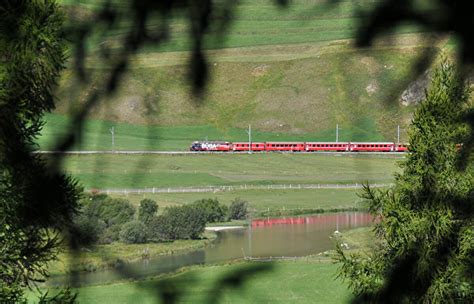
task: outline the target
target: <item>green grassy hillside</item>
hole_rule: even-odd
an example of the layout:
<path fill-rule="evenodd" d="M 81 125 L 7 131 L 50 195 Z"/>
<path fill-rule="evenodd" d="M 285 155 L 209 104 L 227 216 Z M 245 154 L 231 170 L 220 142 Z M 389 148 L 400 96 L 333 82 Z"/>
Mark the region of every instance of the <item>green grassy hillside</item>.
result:
<path fill-rule="evenodd" d="M 212 30 L 206 45 L 211 77 L 204 100 L 196 101 L 190 94 L 190 87 L 187 80 L 188 38 L 185 19 L 178 13 L 171 23 L 172 38 L 159 48 L 147 47 L 132 59 L 131 68 L 121 84 L 118 92 L 93 109 L 89 118 L 96 120 L 88 123 L 82 149 L 110 149 L 110 128 L 113 124 L 117 129 L 117 149 L 148 147 L 152 149 L 185 150 L 192 140 L 203 139 L 246 140 L 245 128 L 251 123 L 256 140 L 333 140 L 335 136 L 335 125 L 340 124 L 340 140 L 364 141 L 395 140 L 397 124 L 406 129 L 413 107 L 400 105 L 398 98 L 409 82 L 410 67 L 424 46 L 423 40 L 410 28 L 401 29 L 390 41 L 387 37 L 369 50 L 355 51 L 350 46 L 358 20 L 354 15 L 353 1 L 343 1 L 337 6 L 328 6 L 325 1 L 298 1 L 283 9 L 276 7 L 273 1 L 244 1 L 238 5 L 234 21 L 221 44 L 212 41 Z M 61 115 L 70 115 L 91 93 L 76 84 L 72 69 L 64 71 L 57 94 L 58 100 L 57 115 L 47 116 L 48 123 L 39 142 L 47 149 L 52 138 L 65 131 L 66 118 Z M 100 87 L 108 70 L 93 51 L 100 41 L 93 36 L 88 42 L 91 52 L 85 63 L 92 83 L 89 87 Z M 100 7 L 100 1 L 62 1 L 66 12 L 73 12 L 76 19 L 85 20 Z M 119 40 L 130 25 L 125 19 L 116 31 L 101 37 L 107 42 Z M 125 11 L 125 1 L 117 1 Z M 363 7 L 368 8 L 374 2 L 368 1 Z M 143 126 L 155 126 L 148 129 Z"/>
<path fill-rule="evenodd" d="M 401 158 L 361 155 L 357 156 L 344 155 L 288 154 L 240 154 L 238 155 L 146 155 L 138 157 L 131 157 L 127 155 L 92 155 L 70 156 L 65 159 L 64 168 L 73 176 L 79 179 L 86 188 L 99 188 L 97 189 L 188 187 L 234 185 L 308 184 L 343 183 L 351 184 L 368 181 L 372 183 L 391 183 L 393 179 L 393 173 L 396 169 L 395 163 Z"/>
<path fill-rule="evenodd" d="M 282 45 L 313 42 L 319 42 L 349 39 L 354 36 L 355 26 L 360 20 L 359 16 L 361 11 L 366 11 L 373 7 L 378 1 L 367 0 L 361 1 L 341 0 L 336 4 L 332 4 L 327 0 L 316 0 L 290 1 L 290 5 L 284 8 L 277 6 L 275 0 L 244 0 L 237 3 L 229 16 L 231 21 L 224 37 L 219 36 L 221 23 L 219 21 L 223 18 L 222 9 L 227 5 L 226 1 L 213 1 L 214 15 L 210 16 L 213 21 L 204 44 L 204 49 L 247 47 L 265 45 Z M 118 14 L 114 28 L 107 32 L 105 38 L 101 35 L 94 35 L 87 41 L 89 49 L 93 50 L 98 48 L 99 42 L 115 47 L 130 27 L 131 17 L 129 6 L 134 1 L 126 0 L 64 0 L 60 2 L 73 21 L 87 22 L 92 19 L 94 13 L 102 9 L 106 2 L 110 2 Z M 143 49 L 143 53 L 168 51 L 186 51 L 190 49 L 188 11 L 174 10 L 170 24 L 170 37 L 160 46 L 150 45 Z M 146 26 L 149 31 L 159 30 L 161 23 L 161 17 L 153 14 Z M 397 34 L 416 31 L 414 27 L 404 27 L 397 30 Z"/>

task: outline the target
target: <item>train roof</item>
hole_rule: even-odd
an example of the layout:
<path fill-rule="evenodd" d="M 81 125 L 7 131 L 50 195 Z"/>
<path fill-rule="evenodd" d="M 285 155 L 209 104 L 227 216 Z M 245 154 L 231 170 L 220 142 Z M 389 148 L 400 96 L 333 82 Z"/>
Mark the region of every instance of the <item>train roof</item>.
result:
<path fill-rule="evenodd" d="M 247 144 L 250 142 L 246 141 L 244 142 L 233 142 L 233 144 Z M 265 144 L 265 142 L 253 142 L 252 140 L 251 144 Z"/>
<path fill-rule="evenodd" d="M 394 144 L 394 142 L 349 142 L 352 144 Z"/>
<path fill-rule="evenodd" d="M 304 142 L 307 144 L 350 144 L 350 142 Z"/>
<path fill-rule="evenodd" d="M 304 144 L 304 142 L 265 142 L 268 144 Z"/>

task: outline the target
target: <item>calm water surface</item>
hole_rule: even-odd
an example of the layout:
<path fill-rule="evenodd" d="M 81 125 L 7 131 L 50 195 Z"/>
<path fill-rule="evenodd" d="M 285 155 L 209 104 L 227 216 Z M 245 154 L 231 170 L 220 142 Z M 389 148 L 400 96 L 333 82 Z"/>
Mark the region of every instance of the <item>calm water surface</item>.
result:
<path fill-rule="evenodd" d="M 181 254 L 163 256 L 131 263 L 119 269 L 109 269 L 88 273 L 77 274 L 69 277 L 64 275 L 51 277 L 47 285 L 62 285 L 68 282 L 72 285 L 102 284 L 122 279 L 137 279 L 172 272 L 182 267 L 191 265 L 221 262 L 245 257 L 296 257 L 319 253 L 334 248 L 334 244 L 330 237 L 333 232 L 337 230 L 342 231 L 353 228 L 369 225 L 373 221 L 367 213 L 353 212 L 348 213 L 324 214 L 306 217 L 300 217 L 259 220 L 252 221 L 251 227 L 239 229 L 220 231 L 216 240 L 203 249 Z"/>

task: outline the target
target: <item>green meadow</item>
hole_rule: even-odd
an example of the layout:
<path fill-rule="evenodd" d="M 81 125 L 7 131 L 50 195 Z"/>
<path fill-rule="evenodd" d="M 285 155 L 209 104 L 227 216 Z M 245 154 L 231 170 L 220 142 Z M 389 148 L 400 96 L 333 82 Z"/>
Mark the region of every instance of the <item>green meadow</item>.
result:
<path fill-rule="evenodd" d="M 211 18 L 218 23 L 210 28 L 204 44 L 205 49 L 246 47 L 264 45 L 294 44 L 308 42 L 316 42 L 329 41 L 352 38 L 355 34 L 355 25 L 361 21 L 358 12 L 373 8 L 376 3 L 371 1 L 357 2 L 347 0 L 339 1 L 337 5 L 322 1 L 295 1 L 286 7 L 278 6 L 273 0 L 245 0 L 229 6 L 226 2 L 213 2 L 216 13 Z M 186 51 L 190 50 L 192 45 L 189 36 L 190 27 L 186 12 L 176 9 L 170 24 L 170 36 L 164 44 L 159 46 L 151 45 L 144 48 L 142 52 L 155 52 Z M 65 7 L 67 12 L 71 11 L 75 13 L 74 19 L 83 22 L 89 20 L 92 14 L 102 9 L 106 1 L 82 0 L 61 0 L 61 4 Z M 111 1 L 119 15 L 118 25 L 107 33 L 105 41 L 112 45 L 122 39 L 132 23 L 127 13 L 130 4 L 125 0 Z M 152 19 L 147 22 L 146 26 L 151 31 L 161 29 L 160 17 L 152 15 Z M 223 19 L 225 4 L 233 9 L 229 25 L 218 22 Z M 88 42 L 88 47 L 94 50 L 104 37 L 93 35 Z M 395 33 L 415 32 L 419 29 L 405 26 L 398 29 Z"/>
<path fill-rule="evenodd" d="M 180 126 L 166 126 L 133 124 L 93 119 L 89 119 L 84 122 L 81 141 L 76 143 L 70 150 L 80 151 L 95 150 L 102 151 L 119 150 L 150 150 L 173 151 L 187 151 L 194 140 L 222 140 L 235 142 L 242 141 L 248 141 L 247 129 L 233 127 L 224 130 L 212 125 Z M 67 134 L 70 129 L 70 119 L 66 116 L 55 114 L 47 114 L 45 118 L 46 123 L 37 141 L 39 150 L 55 150 L 59 140 Z M 252 133 L 252 142 L 277 141 L 335 141 L 336 128 L 313 133 L 293 134 L 282 132 L 267 132 L 255 130 Z M 339 141 L 348 141 L 354 139 L 372 141 L 382 140 L 375 130 L 371 130 L 368 125 L 367 131 L 361 130 L 355 136 L 353 131 L 344 130 L 344 125 L 340 125 Z M 114 128 L 114 145 L 112 145 L 111 128 Z"/>
<path fill-rule="evenodd" d="M 186 187 L 238 185 L 305 184 L 347 184 L 367 182 L 374 183 L 390 183 L 393 179 L 393 174 L 396 169 L 396 162 L 403 159 L 399 156 L 346 155 L 290 154 L 267 153 L 265 154 L 227 154 L 211 155 L 207 154 L 191 155 L 142 155 L 136 156 L 111 154 L 105 155 L 75 155 L 65 157 L 64 164 L 65 171 L 76 177 L 85 188 L 90 189 L 157 188 L 172 187 Z"/>
<path fill-rule="evenodd" d="M 229 205 L 237 197 L 249 202 L 250 211 L 258 213 L 266 211 L 308 209 L 334 209 L 365 208 L 364 201 L 357 194 L 361 190 L 349 189 L 301 189 L 291 190 L 253 190 L 231 191 L 208 193 L 166 193 L 154 194 L 150 193 L 142 194 L 131 194 L 123 195 L 111 194 L 112 197 L 120 197 L 128 200 L 137 207 L 142 199 L 147 198 L 155 200 L 161 208 L 174 205 L 181 205 L 205 198 L 216 198 L 222 203 Z"/>
<path fill-rule="evenodd" d="M 330 263 L 322 263 L 315 259 L 310 258 L 306 260 L 290 261 L 270 263 L 238 263 L 233 265 L 199 266 L 192 267 L 184 273 L 161 279 L 150 279 L 142 281 L 118 283 L 106 285 L 83 287 L 78 289 L 79 294 L 78 300 L 82 303 L 166 303 L 160 295 L 165 291 L 177 293 L 177 303 L 210 303 L 213 296 L 219 295 L 219 303 L 343 303 L 349 301 L 351 297 L 350 293 L 345 284 L 336 278 L 337 265 Z M 225 276 L 234 276 L 238 273 L 245 273 L 246 270 L 251 273 L 241 284 L 218 285 Z M 251 270 L 257 268 L 262 271 L 252 273 Z M 34 299 L 34 294 L 30 292 L 30 300 Z"/>

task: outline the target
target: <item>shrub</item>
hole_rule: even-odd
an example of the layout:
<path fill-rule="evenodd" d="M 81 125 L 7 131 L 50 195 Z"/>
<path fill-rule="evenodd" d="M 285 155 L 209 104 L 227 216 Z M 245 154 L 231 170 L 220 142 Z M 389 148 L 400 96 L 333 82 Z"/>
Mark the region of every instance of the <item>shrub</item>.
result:
<path fill-rule="evenodd" d="M 132 221 L 125 223 L 120 231 L 120 240 L 125 243 L 132 244 L 139 243 L 143 243 L 147 241 L 147 237 L 146 226 L 141 221 L 135 220 L 136 221 Z"/>
<path fill-rule="evenodd" d="M 217 199 L 203 199 L 196 201 L 191 205 L 203 211 L 207 222 L 211 223 L 225 221 L 226 219 L 226 215 L 227 207 L 223 205 L 221 205 Z"/>
<path fill-rule="evenodd" d="M 113 199 L 104 194 L 97 195 L 88 195 L 85 199 L 81 201 L 82 208 L 81 209 L 81 213 L 85 216 L 91 218 L 97 217 L 105 223 L 108 227 L 117 224 L 123 224 L 127 222 L 132 220 L 135 213 L 135 209 L 127 200 L 119 199 Z"/>
<path fill-rule="evenodd" d="M 119 199 L 112 199 L 110 198 L 102 202 L 99 208 L 99 214 L 100 218 L 104 220 L 108 226 L 117 225 L 122 225 L 132 220 L 135 213 L 135 209 L 127 200 Z"/>
<path fill-rule="evenodd" d="M 128 222 L 132 221 L 135 213 L 135 209 L 128 201 L 121 199 L 113 199 L 104 194 L 99 194 L 95 195 L 87 195 L 81 202 L 80 214 L 75 220 L 79 234 L 79 241 L 87 242 L 88 243 L 97 241 L 102 244 L 120 240 L 119 239 L 119 235 L 123 225 Z"/>
<path fill-rule="evenodd" d="M 206 216 L 203 210 L 192 205 L 186 205 L 179 207 L 170 207 L 166 208 L 164 214 L 153 218 L 150 224 L 151 237 L 155 240 L 165 240 L 188 239 L 198 239 L 204 230 L 206 222 Z"/>
<path fill-rule="evenodd" d="M 99 235 L 99 239 L 98 242 L 102 244 L 108 244 L 119 240 L 119 236 L 121 229 L 121 225 L 113 225 L 108 227 Z"/>
<path fill-rule="evenodd" d="M 239 220 L 244 219 L 247 217 L 248 211 L 248 202 L 240 199 L 241 198 L 236 198 L 231 204 L 229 208 L 228 215 L 228 216 L 230 220 L 234 219 Z"/>
<path fill-rule="evenodd" d="M 138 219 L 142 222 L 146 224 L 150 222 L 151 220 L 156 214 L 158 210 L 158 206 L 156 202 L 150 199 L 143 199 L 140 203 Z"/>
<path fill-rule="evenodd" d="M 157 216 L 151 219 L 148 225 L 148 239 L 155 242 L 162 241 L 167 241 L 174 240 L 173 224 L 171 222 L 170 218 L 163 215 Z"/>
<path fill-rule="evenodd" d="M 90 245 L 96 243 L 99 239 L 100 236 L 103 232 L 105 228 L 105 223 L 96 217 L 88 217 L 82 214 L 75 218 L 74 223 L 75 221 L 75 227 L 74 236 L 75 240 L 78 244 L 85 245 Z"/>

